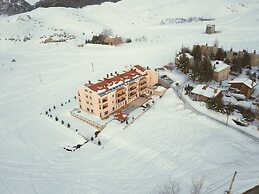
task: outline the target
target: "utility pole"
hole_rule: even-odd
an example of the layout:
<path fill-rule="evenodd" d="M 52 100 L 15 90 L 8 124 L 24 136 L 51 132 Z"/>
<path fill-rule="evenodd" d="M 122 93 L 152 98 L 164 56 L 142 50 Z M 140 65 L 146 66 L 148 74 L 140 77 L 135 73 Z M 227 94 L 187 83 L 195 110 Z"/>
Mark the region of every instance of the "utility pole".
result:
<path fill-rule="evenodd" d="M 39 74 L 39 80 L 42 85 L 42 80 L 40 72 Z"/>
<path fill-rule="evenodd" d="M 92 70 L 94 73 L 94 66 L 92 61 Z"/>
<path fill-rule="evenodd" d="M 227 194 L 231 194 L 232 187 L 237 173 L 237 171 L 235 171 L 233 176 L 231 182 L 229 189 L 227 192 Z"/>

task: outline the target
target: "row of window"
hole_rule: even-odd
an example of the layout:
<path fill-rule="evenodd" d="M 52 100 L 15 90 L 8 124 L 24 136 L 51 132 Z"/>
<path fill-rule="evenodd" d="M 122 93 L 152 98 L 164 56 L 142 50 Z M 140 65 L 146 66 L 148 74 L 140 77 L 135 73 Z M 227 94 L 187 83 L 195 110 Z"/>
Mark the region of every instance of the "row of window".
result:
<path fill-rule="evenodd" d="M 93 113 L 93 109 L 91 109 L 87 108 L 86 110 L 91 113 Z M 82 105 L 80 105 L 80 109 L 82 109 Z"/>

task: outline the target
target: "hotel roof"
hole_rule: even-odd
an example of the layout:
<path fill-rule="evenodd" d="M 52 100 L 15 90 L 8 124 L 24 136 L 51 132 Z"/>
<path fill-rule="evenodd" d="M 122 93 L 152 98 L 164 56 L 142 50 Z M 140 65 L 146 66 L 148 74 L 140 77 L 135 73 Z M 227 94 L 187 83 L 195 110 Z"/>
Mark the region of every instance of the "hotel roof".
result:
<path fill-rule="evenodd" d="M 121 74 L 117 74 L 113 76 L 109 76 L 108 78 L 103 78 L 105 79 L 97 83 L 84 84 L 92 90 L 99 93 L 108 91 L 109 90 L 114 88 L 115 87 L 125 83 L 126 82 L 141 76 L 144 74 L 142 74 L 136 70 L 137 69 L 141 71 L 144 72 L 145 70 L 146 69 L 139 65 L 134 66 L 136 69 L 131 69 L 128 71 Z"/>

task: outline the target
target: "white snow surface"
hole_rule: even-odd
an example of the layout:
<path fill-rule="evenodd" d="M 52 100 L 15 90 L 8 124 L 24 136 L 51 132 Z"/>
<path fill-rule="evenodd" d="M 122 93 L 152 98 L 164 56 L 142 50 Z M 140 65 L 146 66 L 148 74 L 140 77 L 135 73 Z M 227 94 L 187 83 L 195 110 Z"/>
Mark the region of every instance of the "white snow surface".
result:
<path fill-rule="evenodd" d="M 163 98 L 158 99 L 153 107 L 124 130 L 119 122 L 110 122 L 99 136 L 103 146 L 88 143 L 74 152 L 66 152 L 63 147 L 69 145 L 75 145 L 84 141 L 76 132 L 41 114 L 54 105 L 59 109 L 60 103 L 73 98 L 77 89 L 89 80 L 97 80 L 110 72 L 121 71 L 128 65 L 139 64 L 153 68 L 162 66 L 174 60 L 174 53 L 184 45 L 191 47 L 194 44 L 212 44 L 217 40 L 224 49 L 243 50 L 241 49 L 259 50 L 259 31 L 258 22 L 259 4 L 257 0 L 240 1 L 232 0 L 212 1 L 202 0 L 198 1 L 190 0 L 183 1 L 177 0 L 124 0 L 118 3 L 105 3 L 101 5 L 89 6 L 82 9 L 60 8 L 41 8 L 31 12 L 9 17 L 0 17 L 0 156 L 0 193 L 8 194 L 15 193 L 24 193 L 28 194 L 43 193 L 112 194 L 141 194 L 154 192 L 170 179 L 175 180 L 180 184 L 182 193 L 190 193 L 192 177 L 204 179 L 204 189 L 209 193 L 223 193 L 227 188 L 234 170 L 239 171 L 233 189 L 233 193 L 239 193 L 259 183 L 259 151 L 257 142 L 221 124 L 201 116 L 186 108 L 172 89 L 167 90 Z M 132 39 L 132 43 L 119 46 L 88 45 L 76 47 L 94 35 L 101 32 L 104 28 L 112 28 L 113 34 Z M 211 36 L 204 33 L 207 22 L 159 25 L 162 19 L 181 17 L 209 17 L 215 19 L 216 28 L 222 32 Z M 41 44 L 42 37 L 64 32 L 77 38 L 62 43 Z M 22 40 L 25 36 L 32 39 L 25 42 L 7 40 L 10 38 Z M 91 127 L 79 122 L 81 132 Z M 184 80 L 176 70 L 176 80 Z M 67 119 L 72 119 L 68 111 L 63 113 Z M 147 37 L 141 42 L 135 40 L 143 36 Z M 13 58 L 17 62 L 10 62 Z"/>
<path fill-rule="evenodd" d="M 215 67 L 214 71 L 217 72 L 219 72 L 229 67 L 229 65 L 228 65 L 222 61 L 213 61 L 212 63 L 213 67 Z"/>

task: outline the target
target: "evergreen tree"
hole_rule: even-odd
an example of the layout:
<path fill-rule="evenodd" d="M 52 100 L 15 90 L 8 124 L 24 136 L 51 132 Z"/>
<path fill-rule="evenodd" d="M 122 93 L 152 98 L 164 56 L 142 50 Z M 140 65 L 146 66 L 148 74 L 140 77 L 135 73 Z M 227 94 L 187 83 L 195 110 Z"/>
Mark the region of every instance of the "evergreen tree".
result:
<path fill-rule="evenodd" d="M 201 47 L 198 45 L 194 47 L 192 53 L 192 54 L 194 58 L 194 60 L 201 61 L 202 57 Z"/>
<path fill-rule="evenodd" d="M 210 60 L 208 59 L 210 58 L 205 57 L 201 63 L 200 70 L 200 81 L 203 82 L 203 81 L 206 82 L 211 81 L 213 78 L 213 68 Z"/>
<path fill-rule="evenodd" d="M 225 51 L 221 48 L 220 47 L 217 51 L 215 56 L 215 60 L 219 60 L 223 61 L 226 57 L 226 55 Z"/>
<path fill-rule="evenodd" d="M 187 74 L 189 72 L 190 66 L 190 62 L 188 58 L 185 53 L 184 53 L 180 55 L 179 60 L 178 59 L 179 64 L 177 64 L 177 68 L 181 70 L 183 73 Z"/>
<path fill-rule="evenodd" d="M 251 70 L 251 59 L 249 54 L 247 53 L 249 52 L 245 52 L 242 58 L 241 59 L 242 67 L 244 68 L 245 67 L 249 67 Z"/>

